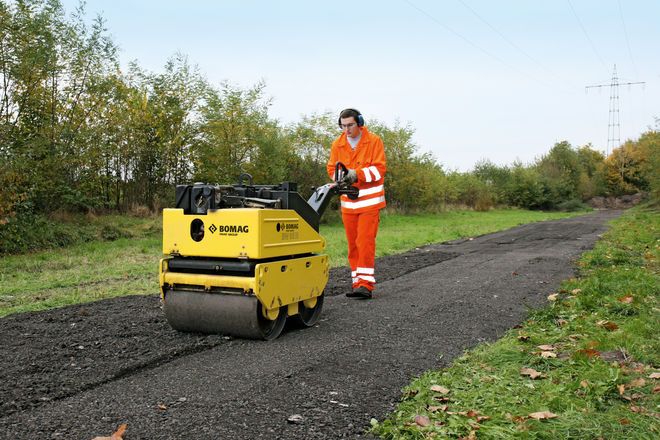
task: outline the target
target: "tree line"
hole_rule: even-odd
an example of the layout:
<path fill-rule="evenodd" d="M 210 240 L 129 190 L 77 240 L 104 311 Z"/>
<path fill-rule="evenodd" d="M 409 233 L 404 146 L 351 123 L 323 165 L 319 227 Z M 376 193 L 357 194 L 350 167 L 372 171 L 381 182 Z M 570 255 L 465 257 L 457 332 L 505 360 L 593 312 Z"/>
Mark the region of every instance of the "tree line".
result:
<path fill-rule="evenodd" d="M 59 0 L 0 0 L 0 226 L 36 215 L 46 215 L 58 211 L 78 212 L 99 211 L 127 212 L 139 205 L 155 210 L 172 204 L 175 184 L 197 181 L 232 184 L 241 172 L 251 173 L 255 183 L 297 182 L 304 196 L 312 187 L 326 182 L 325 165 L 332 140 L 338 135 L 335 114 L 315 114 L 304 116 L 296 123 L 284 125 L 270 115 L 264 82 L 243 89 L 228 82 L 212 85 L 184 54 L 173 54 L 160 73 L 148 72 L 133 61 L 124 72 L 119 65 L 116 44 L 112 41 L 101 16 L 87 25 L 83 6 L 67 16 Z M 468 172 L 447 171 L 429 154 L 422 154 L 413 141 L 414 127 L 397 123 L 392 126 L 371 120 L 368 127 L 383 138 L 388 160 L 387 198 L 389 208 L 407 212 L 437 210 L 456 204 L 484 210 L 498 204 L 536 209 L 555 209 L 596 196 L 658 190 L 659 130 L 651 128 L 637 140 L 626 142 L 606 157 L 588 145 L 577 148 L 560 141 L 532 164 L 497 165 L 485 159 Z"/>

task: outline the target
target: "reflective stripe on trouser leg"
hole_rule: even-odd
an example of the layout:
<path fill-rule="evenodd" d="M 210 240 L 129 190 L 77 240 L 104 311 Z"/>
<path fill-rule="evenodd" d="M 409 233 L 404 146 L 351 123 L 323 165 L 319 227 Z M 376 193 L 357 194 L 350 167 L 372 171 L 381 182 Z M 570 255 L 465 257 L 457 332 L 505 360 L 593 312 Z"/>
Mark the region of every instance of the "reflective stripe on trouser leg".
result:
<path fill-rule="evenodd" d="M 379 210 L 375 210 L 356 214 L 343 214 L 342 217 L 344 221 L 348 242 L 349 252 L 349 262 L 351 266 L 351 270 L 356 273 L 353 277 L 353 288 L 364 286 L 373 291 L 375 285 L 375 276 L 373 271 L 375 259 L 375 251 L 376 239 L 379 222 Z M 355 237 L 353 242 L 351 237 Z"/>

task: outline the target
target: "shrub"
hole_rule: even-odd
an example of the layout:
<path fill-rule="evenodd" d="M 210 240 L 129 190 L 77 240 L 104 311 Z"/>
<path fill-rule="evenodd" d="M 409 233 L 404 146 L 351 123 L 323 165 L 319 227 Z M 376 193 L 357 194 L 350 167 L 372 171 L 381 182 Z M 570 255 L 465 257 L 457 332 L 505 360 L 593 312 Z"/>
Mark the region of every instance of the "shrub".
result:
<path fill-rule="evenodd" d="M 118 227 L 114 225 L 104 225 L 101 230 L 100 234 L 102 239 L 106 241 L 113 241 L 117 240 L 121 238 L 129 238 L 133 235 L 131 233 Z"/>
<path fill-rule="evenodd" d="M 0 255 L 23 253 L 41 249 L 67 246 L 79 242 L 91 241 L 96 238 L 92 228 L 86 227 L 73 223 L 61 223 L 50 220 L 47 217 L 29 212 L 20 212 L 8 222 L 0 227 Z"/>
<path fill-rule="evenodd" d="M 141 218 L 146 218 L 151 216 L 152 212 L 147 206 L 138 204 L 132 204 L 129 211 L 131 215 Z"/>
<path fill-rule="evenodd" d="M 586 210 L 590 209 L 585 203 L 578 199 L 572 199 L 564 202 L 559 203 L 556 207 L 558 210 L 570 212 Z"/>

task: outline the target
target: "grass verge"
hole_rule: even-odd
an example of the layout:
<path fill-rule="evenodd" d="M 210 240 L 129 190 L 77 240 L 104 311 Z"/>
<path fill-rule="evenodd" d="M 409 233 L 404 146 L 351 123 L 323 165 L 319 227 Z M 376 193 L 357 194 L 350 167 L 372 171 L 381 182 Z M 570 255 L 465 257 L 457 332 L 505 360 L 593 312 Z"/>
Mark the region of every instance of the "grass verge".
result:
<path fill-rule="evenodd" d="M 384 421 L 372 420 L 372 433 L 387 439 L 475 438 L 492 439 L 518 438 L 531 439 L 660 439 L 660 338 L 658 293 L 659 289 L 660 222 L 657 213 L 636 208 L 615 221 L 610 229 L 591 251 L 585 254 L 578 263 L 581 276 L 564 282 L 559 291 L 549 297 L 550 307 L 534 312 L 520 328 L 513 329 L 495 343 L 482 345 L 462 356 L 446 369 L 428 372 L 416 379 L 406 388 L 398 408 Z"/>
<path fill-rule="evenodd" d="M 93 241 L 62 248 L 0 258 L 0 316 L 20 312 L 40 310 L 130 294 L 154 294 L 158 292 L 157 263 L 162 255 L 160 218 L 142 218 L 113 216 L 94 220 L 102 223 L 101 231 L 106 231 L 112 241 Z M 407 216 L 396 214 L 383 214 L 377 244 L 378 256 L 399 253 L 425 244 L 484 234 L 530 222 L 569 217 L 577 214 L 515 210 L 495 210 L 488 212 L 456 211 L 437 214 Z M 327 239 L 327 250 L 332 266 L 346 264 L 346 241 L 342 223 L 321 225 L 321 234 Z"/>

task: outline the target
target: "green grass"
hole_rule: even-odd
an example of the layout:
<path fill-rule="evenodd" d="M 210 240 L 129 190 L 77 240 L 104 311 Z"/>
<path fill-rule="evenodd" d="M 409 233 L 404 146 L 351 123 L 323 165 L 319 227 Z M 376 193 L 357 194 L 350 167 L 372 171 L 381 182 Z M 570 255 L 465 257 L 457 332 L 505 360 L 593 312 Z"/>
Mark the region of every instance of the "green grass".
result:
<path fill-rule="evenodd" d="M 68 247 L 0 258 L 0 316 L 21 312 L 47 309 L 106 298 L 132 294 L 154 294 L 158 293 L 157 264 L 161 256 L 161 218 L 140 219 L 133 217 L 109 216 L 93 220 L 97 231 L 115 241 L 92 241 Z M 535 212 L 519 210 L 497 210 L 484 213 L 465 211 L 456 211 L 437 214 L 408 216 L 383 213 L 377 243 L 378 256 L 403 252 L 412 248 L 430 243 L 483 234 L 535 221 L 567 217 L 576 214 Z M 341 223 L 321 225 L 321 234 L 327 239 L 327 250 L 332 266 L 346 264 L 346 240 Z"/>
<path fill-rule="evenodd" d="M 387 439 L 469 438 L 498 439 L 520 438 L 525 439 L 651 439 L 660 437 L 660 381 L 651 377 L 660 367 L 659 283 L 660 221 L 657 213 L 636 208 L 614 222 L 612 228 L 594 248 L 579 260 L 580 278 L 565 281 L 547 308 L 533 313 L 521 328 L 513 329 L 495 343 L 482 345 L 462 356 L 446 369 L 428 372 L 413 381 L 405 390 L 398 408 L 384 421 L 372 420 L 373 433 Z M 530 414 L 548 410 L 557 417 L 537 421 Z M 541 345 L 552 345 L 555 357 L 543 358 Z M 534 380 L 520 372 L 525 367 L 543 374 Z M 431 390 L 434 385 L 447 388 L 446 394 Z"/>

